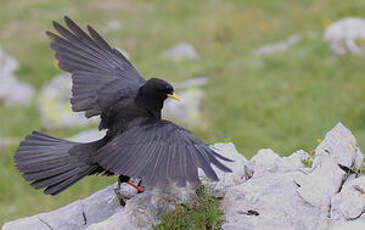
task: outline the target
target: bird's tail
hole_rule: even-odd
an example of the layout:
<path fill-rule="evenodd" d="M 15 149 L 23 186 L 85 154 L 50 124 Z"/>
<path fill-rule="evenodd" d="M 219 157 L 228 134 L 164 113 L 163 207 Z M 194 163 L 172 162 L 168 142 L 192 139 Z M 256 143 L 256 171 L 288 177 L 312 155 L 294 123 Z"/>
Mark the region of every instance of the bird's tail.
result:
<path fill-rule="evenodd" d="M 98 166 L 94 164 L 86 163 L 80 160 L 79 156 L 70 154 L 70 150 L 81 143 L 72 142 L 56 138 L 34 131 L 33 133 L 27 136 L 20 144 L 14 158 L 16 167 L 27 181 L 32 181 L 31 186 L 36 189 L 46 188 L 43 193 L 47 194 L 56 195 L 86 176 L 93 173 L 97 170 Z"/>

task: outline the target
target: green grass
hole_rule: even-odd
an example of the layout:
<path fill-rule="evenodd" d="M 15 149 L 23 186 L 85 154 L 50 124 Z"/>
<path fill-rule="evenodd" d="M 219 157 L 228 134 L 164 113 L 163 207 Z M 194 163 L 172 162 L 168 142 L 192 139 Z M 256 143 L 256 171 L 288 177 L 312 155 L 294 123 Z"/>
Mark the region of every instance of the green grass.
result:
<path fill-rule="evenodd" d="M 197 190 L 198 201 L 197 201 L 189 207 L 184 205 L 175 204 L 175 211 L 170 212 L 167 216 L 163 217 L 161 223 L 157 226 L 156 226 L 155 230 L 180 230 L 203 229 L 216 230 L 220 229 L 221 223 L 225 220 L 221 217 L 223 214 L 223 210 L 219 208 L 219 198 L 213 196 L 208 193 L 203 187 Z"/>
<path fill-rule="evenodd" d="M 321 37 L 327 23 L 348 16 L 365 16 L 365 0 L 294 0 L 290 1 L 278 0 L 195 0 L 189 1 L 137 0 L 121 1 L 117 0 L 103 1 L 94 1 L 2 0 L 0 11 L 0 43 L 6 52 L 16 57 L 21 64 L 17 74 L 20 80 L 34 85 L 37 89 L 59 72 L 52 65 L 52 52 L 43 31 L 51 29 L 51 20 L 60 20 L 67 14 L 83 25 L 91 24 L 116 46 L 124 49 L 130 53 L 132 61 L 144 77 L 161 77 L 173 82 L 203 75 L 210 78 L 209 84 L 203 87 L 207 94 L 202 106 L 204 123 L 191 131 L 207 143 L 232 141 L 248 159 L 261 148 L 270 147 L 284 156 L 298 149 L 310 150 L 317 146 L 316 139 L 320 138 L 340 120 L 351 130 L 361 146 L 365 146 L 365 67 L 363 58 L 350 55 L 335 58 Z M 56 197 L 50 197 L 32 189 L 14 169 L 12 158 L 18 141 L 34 129 L 42 129 L 35 101 L 27 107 L 6 107 L 0 104 L 0 136 L 8 138 L 15 142 L 0 153 L 0 223 L 21 217 L 58 208 L 72 201 L 86 196 L 116 180 L 115 178 L 95 177 L 88 178 Z M 174 63 L 163 56 L 163 51 L 175 44 L 183 41 L 191 43 L 200 55 L 199 60 Z M 288 51 L 263 57 L 253 57 L 252 52 L 259 46 L 283 40 L 294 33 L 302 36 L 302 40 Z M 77 133 L 80 129 L 47 130 L 50 135 L 67 137 Z M 105 27 L 112 19 L 122 22 L 122 28 L 117 31 L 106 31 Z"/>

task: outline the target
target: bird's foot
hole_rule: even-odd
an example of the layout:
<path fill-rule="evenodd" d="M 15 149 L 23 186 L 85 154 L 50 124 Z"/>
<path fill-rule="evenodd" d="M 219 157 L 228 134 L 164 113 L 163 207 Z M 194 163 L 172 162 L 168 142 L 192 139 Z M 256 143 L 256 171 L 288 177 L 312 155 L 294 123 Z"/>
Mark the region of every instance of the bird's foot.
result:
<path fill-rule="evenodd" d="M 120 205 L 124 207 L 126 204 L 125 200 L 128 199 L 128 195 L 126 196 L 125 196 L 126 194 L 123 195 L 121 191 L 121 184 L 124 183 L 125 183 L 133 187 L 134 188 L 140 193 L 144 191 L 144 188 L 140 186 L 141 182 L 141 180 L 135 180 L 130 181 L 131 178 L 127 176 L 123 175 L 120 175 L 118 179 L 118 183 L 116 188 L 114 188 L 114 192 L 120 203 Z M 137 182 L 138 181 L 138 184 L 136 184 Z"/>

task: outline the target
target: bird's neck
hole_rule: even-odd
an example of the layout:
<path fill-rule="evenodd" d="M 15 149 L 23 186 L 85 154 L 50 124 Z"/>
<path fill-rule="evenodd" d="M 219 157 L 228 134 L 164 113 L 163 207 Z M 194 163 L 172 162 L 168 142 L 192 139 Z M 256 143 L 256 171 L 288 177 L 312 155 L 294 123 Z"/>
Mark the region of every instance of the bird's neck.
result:
<path fill-rule="evenodd" d="M 163 105 L 163 100 L 156 98 L 151 97 L 147 94 L 146 94 L 142 92 L 144 91 L 140 90 L 137 95 L 135 101 L 136 105 L 140 108 L 144 110 L 149 114 L 156 119 L 161 119 L 161 112 Z"/>

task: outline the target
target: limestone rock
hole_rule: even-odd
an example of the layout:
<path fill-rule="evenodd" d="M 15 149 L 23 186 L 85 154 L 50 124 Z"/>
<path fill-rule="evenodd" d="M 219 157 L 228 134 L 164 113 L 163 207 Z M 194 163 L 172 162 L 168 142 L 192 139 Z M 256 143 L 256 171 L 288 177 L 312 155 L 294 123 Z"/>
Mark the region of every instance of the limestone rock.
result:
<path fill-rule="evenodd" d="M 301 38 L 301 36 L 299 35 L 293 35 L 291 36 L 285 40 L 277 43 L 265 45 L 255 50 L 253 53 L 256 56 L 261 56 L 268 55 L 274 53 L 283 52 L 290 48 L 299 42 L 300 42 Z"/>
<path fill-rule="evenodd" d="M 351 131 L 346 128 L 342 123 L 338 123 L 331 131 L 327 133 L 325 138 L 316 149 L 316 155 L 328 155 L 335 160 L 336 163 L 344 167 L 349 168 L 360 169 L 361 165 L 363 161 L 363 155 L 357 144 L 356 138 L 352 135 Z"/>
<path fill-rule="evenodd" d="M 234 161 L 232 162 L 224 162 L 224 164 L 232 170 L 232 173 L 226 173 L 220 170 L 214 166 L 213 167 L 217 174 L 220 181 L 215 182 L 208 179 L 201 169 L 199 169 L 199 177 L 205 187 L 213 194 L 217 196 L 223 196 L 230 187 L 235 186 L 242 183 L 247 179 L 245 165 L 247 162 L 246 158 L 237 151 L 235 147 L 232 143 L 216 143 L 210 147 L 218 153 Z"/>
<path fill-rule="evenodd" d="M 86 142 L 90 142 L 98 140 L 104 137 L 106 133 L 106 130 L 102 130 L 100 131 L 96 129 L 94 129 L 85 131 L 79 133 L 73 137 L 70 138 L 71 141 L 86 143 Z"/>
<path fill-rule="evenodd" d="M 174 46 L 168 50 L 163 53 L 172 60 L 172 61 L 177 62 L 181 61 L 185 59 L 193 60 L 198 58 L 198 55 L 194 48 L 191 44 L 184 42 L 183 42 Z"/>
<path fill-rule="evenodd" d="M 97 192 L 85 199 L 76 201 L 62 208 L 49 212 L 43 213 L 33 216 L 16 220 L 11 222 L 5 223 L 2 230 L 47 230 L 52 229 L 59 230 L 73 230 L 84 229 L 90 224 L 101 221 L 112 215 L 114 213 L 122 210 L 123 208 L 119 205 L 119 201 L 115 197 L 113 191 L 114 186 L 110 186 Z"/>
<path fill-rule="evenodd" d="M 329 45 L 333 52 L 338 55 L 343 55 L 347 53 L 352 53 L 358 55 L 365 55 L 365 48 L 360 46 L 356 42 L 359 40 L 365 40 L 365 19 L 361 18 L 351 17 L 347 17 L 331 24 L 326 30 L 324 34 L 324 39 Z"/>
<path fill-rule="evenodd" d="M 49 129 L 66 127 L 83 126 L 91 122 L 97 123 L 100 119 L 94 117 L 90 119 L 87 119 L 82 112 L 77 112 L 79 113 L 72 112 L 70 101 L 71 96 L 72 80 L 70 74 L 62 74 L 64 75 L 59 75 L 54 78 L 49 82 L 45 84 L 41 90 L 38 100 L 38 110 L 42 119 L 42 122 L 45 127 Z"/>
<path fill-rule="evenodd" d="M 240 229 L 344 229 L 351 226 L 355 229 L 361 229 L 365 222 L 365 203 L 362 191 L 365 190 L 364 176 L 356 179 L 357 174 L 347 167 L 358 168 L 363 155 L 356 145 L 356 140 L 348 129 L 339 122 L 327 135 L 323 142 L 317 147 L 314 161 L 310 169 L 304 167 L 302 160 L 310 157 L 303 151 L 297 151 L 290 156 L 280 158 L 276 153 L 269 149 L 260 150 L 245 166 L 252 170 L 253 177 L 235 186 L 227 188 L 222 204 L 225 214 L 226 221 L 221 228 L 227 230 Z"/>
<path fill-rule="evenodd" d="M 332 219 L 338 221 L 350 221 L 358 219 L 365 211 L 365 176 L 355 179 L 344 185 L 340 193 L 337 193 L 335 197 L 332 198 L 332 202 L 331 215 Z"/>
<path fill-rule="evenodd" d="M 279 170 L 279 165 L 282 160 L 279 155 L 272 150 L 270 149 L 262 149 L 258 151 L 258 153 L 251 158 L 249 165 L 252 169 L 254 173 L 258 173 L 262 171 L 269 171 L 274 172 L 278 170 Z"/>
<path fill-rule="evenodd" d="M 334 224 L 330 229 L 331 230 L 361 230 L 365 229 L 365 222 L 363 221 L 347 221 L 349 222 L 338 223 Z"/>
<path fill-rule="evenodd" d="M 162 216 L 175 209 L 175 204 L 186 203 L 188 204 L 192 202 L 196 196 L 194 191 L 188 187 L 184 188 L 178 188 L 171 186 L 163 189 L 157 189 L 149 190 L 135 196 L 128 201 L 122 212 L 118 212 L 105 221 L 92 225 L 86 229 L 89 230 L 100 230 L 104 229 L 113 230 L 146 229 L 150 229 L 159 223 Z"/>
<path fill-rule="evenodd" d="M 178 93 L 180 98 L 181 98 L 181 102 L 177 102 L 173 100 L 167 100 L 164 105 L 162 113 L 164 118 L 165 116 L 167 119 L 182 122 L 189 126 L 194 126 L 198 125 L 201 121 L 200 116 L 200 112 L 201 102 L 204 97 L 204 93 L 201 89 L 195 88 L 190 88 Z"/>
<path fill-rule="evenodd" d="M 318 223 L 318 218 L 319 210 L 315 207 L 311 205 L 300 197 L 297 192 L 298 187 L 293 180 L 298 173 L 293 172 L 280 174 L 278 173 L 272 173 L 267 171 L 259 176 L 255 175 L 245 183 L 230 188 L 227 192 L 222 203 L 225 213 L 226 223 L 223 224 L 222 229 L 312 229 L 317 229 Z M 296 228 L 296 226 L 303 226 L 303 228 Z"/>
<path fill-rule="evenodd" d="M 107 23 L 104 30 L 107 32 L 112 32 L 117 31 L 123 28 L 124 26 L 124 24 L 119 20 L 112 20 L 108 23 Z"/>
<path fill-rule="evenodd" d="M 162 113 L 165 118 L 176 121 L 183 123 L 189 127 L 193 127 L 198 125 L 202 123 L 201 114 L 201 104 L 204 98 L 205 94 L 203 90 L 197 87 L 203 86 L 208 83 L 208 77 L 199 77 L 179 82 L 173 83 L 175 90 L 178 90 L 178 94 L 182 101 L 177 103 L 178 102 L 171 100 L 167 100 L 164 105 Z"/>
<path fill-rule="evenodd" d="M 31 85 L 24 83 L 18 81 L 15 75 L 15 71 L 17 71 L 18 67 L 18 63 L 15 58 L 7 55 L 4 52 L 0 46 L 0 101 L 3 101 L 7 105 L 14 105 L 21 104 L 23 105 L 30 104 L 34 94 L 34 89 Z"/>
<path fill-rule="evenodd" d="M 187 88 L 198 87 L 206 85 L 209 81 L 210 80 L 206 77 L 202 76 L 203 77 L 199 77 L 193 78 L 183 81 L 172 83 L 174 87 L 175 90 L 185 89 Z"/>

